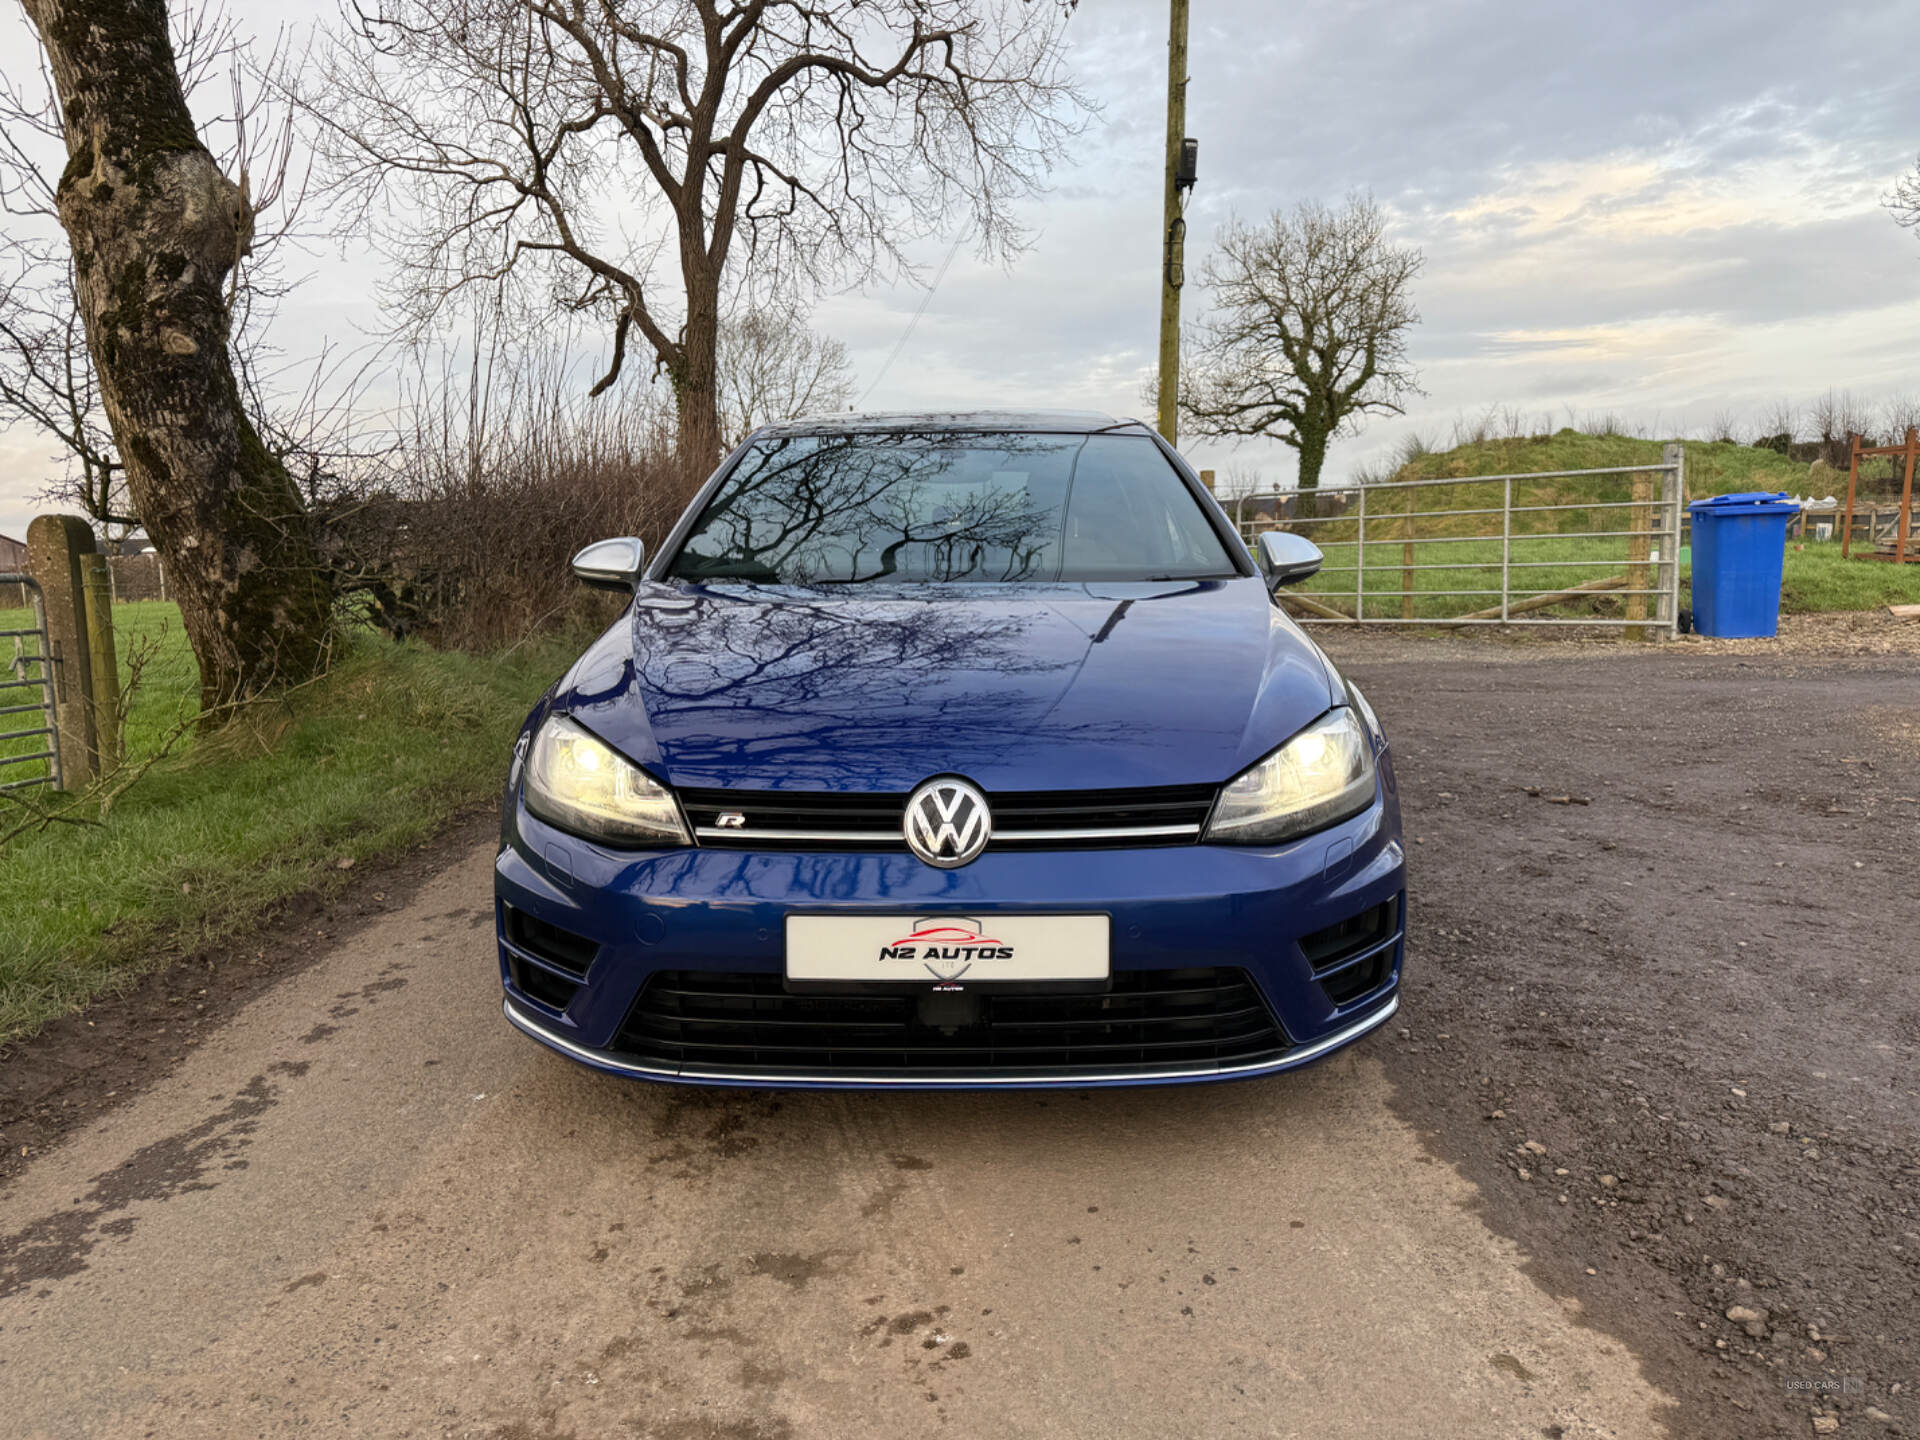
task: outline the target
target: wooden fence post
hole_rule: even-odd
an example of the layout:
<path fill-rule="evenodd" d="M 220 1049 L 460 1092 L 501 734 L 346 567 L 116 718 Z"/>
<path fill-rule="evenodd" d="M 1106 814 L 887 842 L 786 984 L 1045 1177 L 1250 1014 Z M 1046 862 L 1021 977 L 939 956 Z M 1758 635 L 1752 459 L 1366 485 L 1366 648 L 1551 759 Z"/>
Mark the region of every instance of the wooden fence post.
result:
<path fill-rule="evenodd" d="M 1842 522 L 1842 546 L 1841 553 L 1843 560 L 1850 557 L 1861 441 L 1860 435 L 1853 433 L 1850 437 L 1850 450 L 1847 494 L 1844 518 Z"/>
<path fill-rule="evenodd" d="M 1630 511 L 1630 534 L 1628 538 L 1628 590 L 1625 613 L 1628 621 L 1644 621 L 1648 615 L 1647 597 L 1651 540 L 1653 487 L 1650 472 L 1635 472 L 1631 478 L 1633 507 Z M 1648 639 L 1644 624 L 1632 624 L 1623 629 L 1623 637 L 1634 642 Z"/>
<path fill-rule="evenodd" d="M 100 773 L 92 662 L 86 619 L 86 558 L 97 550 L 89 522 L 77 516 L 39 516 L 30 523 L 27 538 L 27 569 L 42 588 L 58 714 L 58 745 L 63 786 L 71 791 L 83 788 Z"/>
<path fill-rule="evenodd" d="M 123 757 L 120 724 L 120 690 L 113 620 L 113 583 L 107 555 L 95 552 L 83 556 L 84 616 L 88 641 L 96 745 L 102 774 L 114 769 Z"/>
<path fill-rule="evenodd" d="M 1905 438 L 1905 471 L 1894 557 L 1896 564 L 1906 564 L 1911 533 L 1912 508 L 1916 461 L 1920 456 L 1920 428 L 1909 426 Z"/>

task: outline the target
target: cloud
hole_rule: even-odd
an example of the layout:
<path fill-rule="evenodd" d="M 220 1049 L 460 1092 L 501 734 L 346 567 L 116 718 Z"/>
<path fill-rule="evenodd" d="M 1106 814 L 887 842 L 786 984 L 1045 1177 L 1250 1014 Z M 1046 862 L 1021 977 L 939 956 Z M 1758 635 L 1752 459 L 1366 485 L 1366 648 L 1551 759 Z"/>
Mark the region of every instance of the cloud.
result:
<path fill-rule="evenodd" d="M 1905 45 L 1906 14 L 1897 4 L 1847 6 L 1843 15 L 1764 0 L 1686 5 L 1303 4 L 1223 3 L 1195 22 L 1189 130 L 1201 139 L 1201 184 L 1190 211 L 1190 266 L 1228 215 L 1256 216 L 1299 199 L 1370 189 L 1395 216 L 1397 237 L 1426 251 L 1413 351 L 1430 394 L 1405 421 L 1376 423 L 1336 447 L 1335 474 L 1363 461 L 1410 429 L 1514 400 L 1576 413 L 1606 406 L 1703 425 L 1714 410 L 1847 384 L 1866 391 L 1900 388 L 1889 340 L 1920 317 L 1920 252 L 1879 210 L 1878 196 L 1909 159 L 1920 117 L 1909 87 L 1889 82 L 1879 59 Z M 1075 17 L 1082 72 L 1105 104 L 1103 129 L 1038 210 L 1042 239 L 1011 275 L 957 266 L 875 399 L 917 405 L 1052 397 L 1136 414 L 1155 348 L 1165 37 L 1162 4 L 1113 0 Z M 1292 455 L 1277 446 L 1221 447 L 1189 444 L 1203 463 L 1257 465 L 1274 481 L 1291 475 Z M 906 298 L 862 297 L 866 320 Z M 1190 317 L 1205 297 L 1187 290 Z"/>

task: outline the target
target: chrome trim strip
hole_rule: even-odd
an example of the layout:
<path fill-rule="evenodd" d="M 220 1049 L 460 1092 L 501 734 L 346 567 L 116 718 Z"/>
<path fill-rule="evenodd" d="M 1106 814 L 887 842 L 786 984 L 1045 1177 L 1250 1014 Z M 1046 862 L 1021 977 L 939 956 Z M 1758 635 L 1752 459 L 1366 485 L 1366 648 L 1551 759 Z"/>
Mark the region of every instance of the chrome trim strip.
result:
<path fill-rule="evenodd" d="M 1177 837 L 1197 837 L 1202 830 L 1198 824 L 1177 825 L 1041 830 L 996 830 L 987 848 L 999 843 L 1038 842 Z M 694 834 L 700 839 L 725 840 L 794 841 L 812 843 L 836 841 L 862 845 L 874 844 L 905 845 L 902 832 L 781 830 L 758 828 L 729 828 L 697 826 Z"/>
<path fill-rule="evenodd" d="M 698 839 L 740 839 L 774 841 L 825 842 L 841 841 L 860 844 L 891 844 L 905 848 L 904 834 L 898 829 L 884 832 L 846 831 L 772 830 L 756 828 L 727 828 L 696 826 L 695 834 Z"/>
<path fill-rule="evenodd" d="M 1198 837 L 1201 827 L 1197 824 L 1043 830 L 996 830 L 989 845 L 1004 841 L 1055 841 L 1109 839 L 1115 838 Z"/>
<path fill-rule="evenodd" d="M 1398 1011 L 1399 999 L 1397 992 L 1385 1007 L 1352 1026 L 1304 1047 L 1297 1047 L 1276 1060 L 1246 1066 L 1154 1072 L 1061 1075 L 992 1073 L 978 1076 L 849 1076 L 843 1073 L 742 1073 L 702 1069 L 669 1070 L 639 1065 L 606 1052 L 579 1045 L 518 1012 L 510 998 L 503 997 L 503 1011 L 509 1022 L 526 1034 L 575 1059 L 606 1069 L 636 1076 L 681 1081 L 710 1081 L 768 1084 L 801 1083 L 860 1088 L 952 1086 L 987 1087 L 998 1085 L 1052 1085 L 1064 1088 L 1118 1081 L 1151 1081 L 1249 1076 L 1299 1067 L 1380 1027 Z"/>

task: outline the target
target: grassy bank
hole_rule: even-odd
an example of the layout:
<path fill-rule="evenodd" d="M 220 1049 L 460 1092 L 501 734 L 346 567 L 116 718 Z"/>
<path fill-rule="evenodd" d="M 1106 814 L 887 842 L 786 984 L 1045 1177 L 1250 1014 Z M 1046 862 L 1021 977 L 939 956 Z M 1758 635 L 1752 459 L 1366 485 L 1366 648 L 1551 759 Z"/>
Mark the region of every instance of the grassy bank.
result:
<path fill-rule="evenodd" d="M 14 840 L 0 855 L 0 1042 L 27 1033 L 40 1023 L 184 949 L 240 933 L 279 900 L 341 882 L 346 866 L 422 840 L 466 803 L 488 796 L 500 782 L 511 737 L 529 705 L 564 666 L 576 647 L 559 641 L 540 642 L 503 657 L 475 657 L 366 637 L 355 641 L 332 673 L 310 686 L 252 707 L 221 733 L 188 737 L 120 799 L 102 824 L 64 825 Z M 120 648 L 151 655 L 128 720 L 128 754 L 139 758 L 192 713 L 192 665 L 171 606 L 118 606 Z"/>
<path fill-rule="evenodd" d="M 1405 464 L 1394 479 L 1429 479 L 1659 464 L 1664 442 L 1619 435 L 1596 435 L 1565 429 L 1553 434 L 1528 437 L 1491 439 L 1425 454 Z M 1767 450 L 1725 442 L 1686 441 L 1685 446 L 1686 485 L 1692 498 L 1754 490 L 1781 490 L 1805 494 L 1809 466 Z M 1607 498 L 1628 499 L 1625 476 L 1618 479 L 1618 493 Z"/>

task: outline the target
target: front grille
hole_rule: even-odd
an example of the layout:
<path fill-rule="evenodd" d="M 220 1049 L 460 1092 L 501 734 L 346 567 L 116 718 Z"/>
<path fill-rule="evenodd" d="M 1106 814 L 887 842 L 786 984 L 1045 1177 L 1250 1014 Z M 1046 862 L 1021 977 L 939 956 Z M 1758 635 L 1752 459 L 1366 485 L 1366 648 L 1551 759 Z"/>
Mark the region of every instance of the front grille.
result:
<path fill-rule="evenodd" d="M 930 992 L 789 994 L 779 974 L 665 971 L 650 978 L 622 1027 L 614 1047 L 646 1066 L 672 1071 L 750 1076 L 910 1076 L 923 1079 L 993 1074 L 1050 1077 L 1202 1072 L 1278 1059 L 1290 1045 L 1246 971 L 1225 967 L 1115 972 L 1110 991 L 1098 993 L 976 992 L 957 997 Z"/>
<path fill-rule="evenodd" d="M 1391 977 L 1398 944 L 1401 938 L 1400 899 L 1396 897 L 1304 937 L 1299 943 L 1315 978 L 1333 1005 L 1340 1008 L 1379 988 Z"/>
<path fill-rule="evenodd" d="M 902 826 L 907 795 L 693 789 L 679 792 L 699 845 L 712 848 L 743 849 L 905 851 Z M 1216 786 L 1199 786 L 1047 792 L 1007 792 L 987 795 L 994 828 L 989 849 L 1017 847 L 1071 849 L 1196 843 L 1212 806 Z"/>

